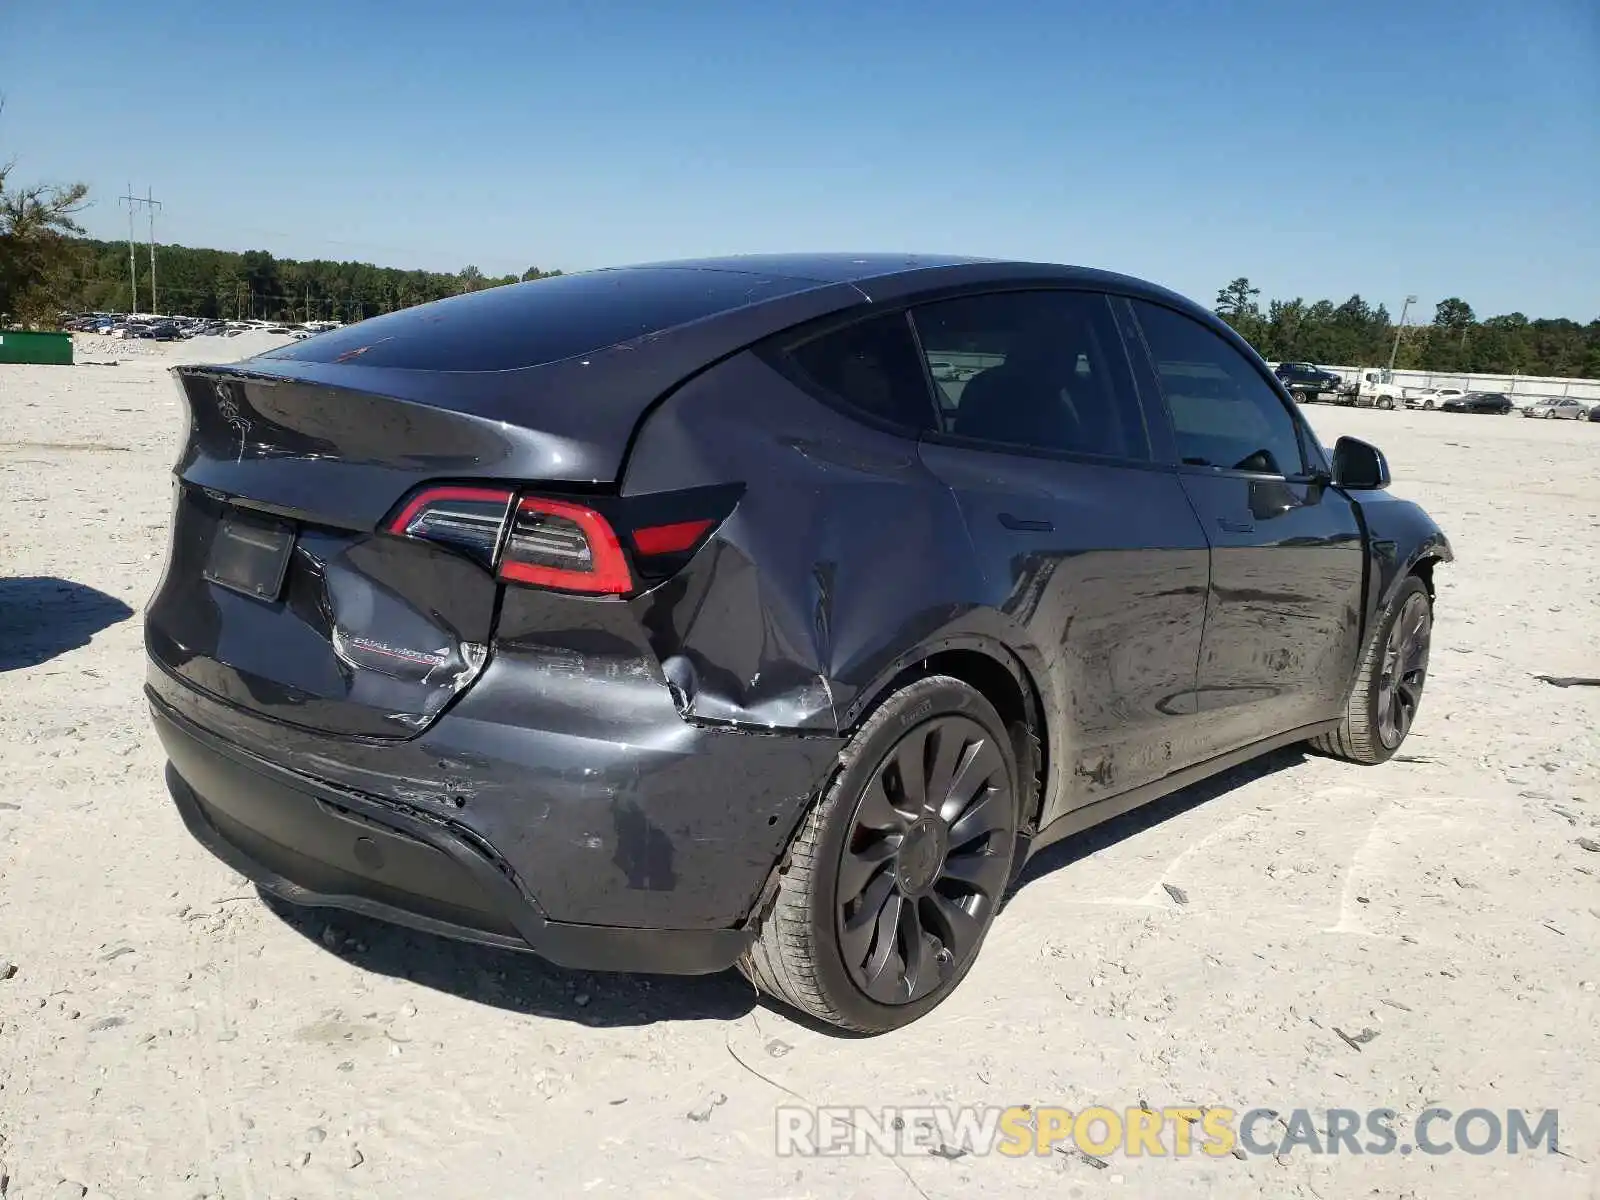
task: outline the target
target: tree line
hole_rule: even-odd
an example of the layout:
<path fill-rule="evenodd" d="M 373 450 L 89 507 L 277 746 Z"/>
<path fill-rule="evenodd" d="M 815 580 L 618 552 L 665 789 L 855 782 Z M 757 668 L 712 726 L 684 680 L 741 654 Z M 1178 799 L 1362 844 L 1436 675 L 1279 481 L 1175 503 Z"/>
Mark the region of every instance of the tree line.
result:
<path fill-rule="evenodd" d="M 456 272 L 408 270 L 350 261 L 279 259 L 263 249 L 239 252 L 159 244 L 154 250 L 155 304 L 165 313 L 205 317 L 286 321 L 333 320 L 348 322 L 469 291 L 561 274 L 532 267 L 520 275 L 488 276 L 472 264 Z M 130 258 L 128 244 L 89 239 L 77 218 L 90 201 L 86 184 L 17 184 L 15 160 L 0 160 L 0 327 L 55 328 L 66 313 L 152 311 L 151 260 L 147 246 L 136 245 Z"/>
<path fill-rule="evenodd" d="M 1258 298 L 1261 292 L 1242 276 L 1218 290 L 1214 310 L 1270 361 L 1300 361 L 1347 366 L 1387 365 L 1393 352 L 1395 367 L 1445 373 L 1471 373 L 1600 378 L 1600 317 L 1584 324 L 1565 318 L 1530 318 L 1518 312 L 1479 319 L 1470 304 L 1456 296 L 1437 302 L 1431 322 L 1410 313 L 1399 330 L 1384 305 L 1372 306 L 1358 294 L 1337 305 L 1329 300 L 1271 300 L 1263 310 Z"/>
<path fill-rule="evenodd" d="M 520 275 L 488 276 L 472 264 L 454 273 L 381 267 L 366 262 L 277 258 L 263 249 L 240 252 L 157 244 L 155 269 L 157 301 L 164 312 L 203 317 L 289 321 L 330 320 L 348 322 L 465 292 L 560 274 L 532 267 Z M 135 301 L 142 312 L 151 306 L 148 248 L 136 244 L 131 278 L 128 244 L 71 238 L 65 248 L 51 295 L 62 311 L 127 311 Z"/>

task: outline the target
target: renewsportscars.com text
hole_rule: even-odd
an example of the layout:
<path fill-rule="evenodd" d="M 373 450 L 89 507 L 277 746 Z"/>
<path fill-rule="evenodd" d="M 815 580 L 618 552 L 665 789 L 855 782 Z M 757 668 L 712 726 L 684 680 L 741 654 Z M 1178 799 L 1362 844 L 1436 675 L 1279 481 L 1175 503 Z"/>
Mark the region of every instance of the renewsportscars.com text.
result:
<path fill-rule="evenodd" d="M 1408 1120 L 1395 1109 L 1329 1108 L 1325 1110 L 1180 1106 L 1154 1109 L 1141 1105 L 1130 1108 L 1095 1106 L 1075 1110 L 1063 1107 L 1019 1105 L 1007 1107 L 783 1106 L 776 1111 L 776 1152 L 782 1156 L 955 1153 L 1017 1157 L 1073 1150 L 1096 1156 L 1171 1156 L 1379 1155 L 1514 1154 L 1558 1151 L 1558 1110 L 1427 1107 Z"/>

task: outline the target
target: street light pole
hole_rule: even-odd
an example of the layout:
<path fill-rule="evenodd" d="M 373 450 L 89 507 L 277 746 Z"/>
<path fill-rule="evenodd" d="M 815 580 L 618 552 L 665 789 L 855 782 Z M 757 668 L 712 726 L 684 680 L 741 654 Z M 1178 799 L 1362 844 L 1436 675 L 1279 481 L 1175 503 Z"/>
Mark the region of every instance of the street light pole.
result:
<path fill-rule="evenodd" d="M 1388 370 L 1392 373 L 1396 359 L 1399 345 L 1409 307 L 1418 300 L 1414 295 L 1406 295 L 1401 314 L 1397 327 L 1388 366 Z"/>

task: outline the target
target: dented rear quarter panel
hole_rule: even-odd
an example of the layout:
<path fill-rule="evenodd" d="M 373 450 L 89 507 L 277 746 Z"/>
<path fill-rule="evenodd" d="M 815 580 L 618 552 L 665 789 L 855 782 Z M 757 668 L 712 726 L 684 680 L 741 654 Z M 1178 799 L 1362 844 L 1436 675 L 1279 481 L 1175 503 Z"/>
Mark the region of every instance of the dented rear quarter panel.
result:
<path fill-rule="evenodd" d="M 955 496 L 922 465 L 915 440 L 864 426 L 816 401 L 751 352 L 727 360 L 685 385 L 646 420 L 622 483 L 625 495 L 738 480 L 751 485 L 713 540 L 681 574 L 636 602 L 651 645 L 689 718 L 758 728 L 835 733 L 849 729 L 882 686 L 910 661 L 949 645 L 987 641 L 1001 654 L 1016 628 L 989 603 Z"/>

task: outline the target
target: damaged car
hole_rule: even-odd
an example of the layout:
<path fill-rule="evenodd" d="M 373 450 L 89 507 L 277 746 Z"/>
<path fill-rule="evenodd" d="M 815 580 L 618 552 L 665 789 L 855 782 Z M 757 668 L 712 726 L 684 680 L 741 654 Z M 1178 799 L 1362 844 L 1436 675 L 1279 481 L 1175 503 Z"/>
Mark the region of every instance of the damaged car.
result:
<path fill-rule="evenodd" d="M 773 998 L 846 1030 L 882 1032 L 921 1017 L 960 986 L 1024 863 L 1043 846 L 1274 748 L 1300 743 L 1358 764 L 1383 763 L 1412 728 L 1427 677 L 1436 565 L 1452 560 L 1448 539 L 1419 507 L 1391 494 L 1384 455 L 1352 437 L 1325 452 L 1268 366 L 1213 313 L 1165 289 L 1130 277 L 1058 265 L 900 255 L 802 255 L 699 260 L 600 270 L 480 291 L 374 318 L 229 365 L 175 367 L 189 422 L 175 466 L 170 553 L 145 615 L 148 699 L 173 800 L 194 837 L 273 897 L 347 909 L 445 936 L 530 951 L 570 968 L 690 974 L 737 968 Z"/>

